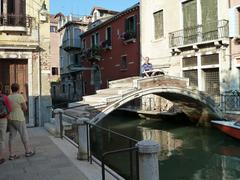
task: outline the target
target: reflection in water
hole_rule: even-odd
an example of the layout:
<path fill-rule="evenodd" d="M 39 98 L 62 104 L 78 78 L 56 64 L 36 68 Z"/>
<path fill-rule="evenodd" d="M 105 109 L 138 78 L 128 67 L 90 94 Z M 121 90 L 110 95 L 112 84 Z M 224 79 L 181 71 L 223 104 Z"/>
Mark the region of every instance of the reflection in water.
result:
<path fill-rule="evenodd" d="M 144 140 L 153 140 L 157 142 L 161 142 L 160 150 L 159 154 L 159 158 L 160 160 L 164 160 L 171 156 L 173 154 L 172 152 L 178 149 L 182 146 L 183 141 L 179 139 L 175 139 L 173 134 L 169 132 L 165 131 L 154 130 L 150 130 L 147 128 L 142 127 L 138 129 L 141 131 L 142 137 L 141 139 Z"/>
<path fill-rule="evenodd" d="M 240 179 L 240 142 L 228 136 L 213 128 L 200 128 L 190 124 L 180 121 L 182 120 L 173 121 L 169 120 L 151 121 L 146 121 L 137 118 L 121 116 L 109 116 L 104 119 L 101 124 L 106 127 L 129 136 L 138 140 L 149 139 L 159 142 L 161 149 L 159 153 L 159 163 L 160 179 L 163 180 L 189 180 L 233 180 Z M 117 140 L 114 146 L 118 146 Z"/>

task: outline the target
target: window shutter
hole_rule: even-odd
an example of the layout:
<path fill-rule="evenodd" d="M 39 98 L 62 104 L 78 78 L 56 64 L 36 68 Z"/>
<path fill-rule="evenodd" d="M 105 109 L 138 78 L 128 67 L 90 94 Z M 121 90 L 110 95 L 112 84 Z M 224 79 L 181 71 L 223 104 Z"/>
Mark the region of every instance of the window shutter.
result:
<path fill-rule="evenodd" d="M 125 32 L 128 32 L 129 31 L 128 26 L 128 19 L 125 19 Z"/>
<path fill-rule="evenodd" d="M 136 24 L 137 24 L 136 21 L 137 20 L 136 15 L 133 17 L 133 32 L 136 32 L 136 27 L 137 29 Z"/>
<path fill-rule="evenodd" d="M 183 16 L 184 28 L 192 27 L 197 25 L 197 7 L 196 0 L 191 0 L 193 1 L 188 1 L 184 3 L 183 4 Z"/>
<path fill-rule="evenodd" d="M 163 37 L 164 33 L 164 31 L 163 27 L 164 29 L 163 24 L 163 11 L 160 11 L 159 16 L 159 36 L 162 37 Z"/>
<path fill-rule="evenodd" d="M 240 27 L 239 20 L 239 13 L 237 9 L 236 8 L 233 8 L 229 9 L 229 36 L 232 37 L 238 37 L 239 35 L 239 25 Z"/>
<path fill-rule="evenodd" d="M 153 14 L 154 18 L 155 33 L 154 35 L 155 39 L 160 39 L 158 38 L 163 37 L 164 33 L 163 20 L 163 10 L 156 12 Z"/>

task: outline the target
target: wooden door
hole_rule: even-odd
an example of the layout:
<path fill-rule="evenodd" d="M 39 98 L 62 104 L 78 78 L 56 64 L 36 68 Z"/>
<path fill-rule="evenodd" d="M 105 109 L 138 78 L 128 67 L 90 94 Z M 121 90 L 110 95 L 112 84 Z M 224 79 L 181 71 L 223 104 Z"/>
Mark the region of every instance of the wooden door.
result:
<path fill-rule="evenodd" d="M 18 62 L 14 61 L 9 65 L 10 83 L 10 84 L 14 83 L 18 83 L 20 87 L 19 93 L 23 94 L 23 95 L 27 102 L 28 100 L 28 76 L 27 72 L 28 72 L 27 66 L 27 62 L 21 62 L 23 61 Z"/>
<path fill-rule="evenodd" d="M 20 87 L 19 93 L 23 94 L 23 95 L 28 105 L 28 75 L 27 60 L 25 59 L 0 59 L 0 83 L 4 84 L 3 85 L 3 93 L 6 93 L 4 94 L 8 95 L 11 93 L 11 89 L 10 88 L 12 83 L 18 83 Z M 26 122 L 28 122 L 28 112 L 26 112 Z"/>

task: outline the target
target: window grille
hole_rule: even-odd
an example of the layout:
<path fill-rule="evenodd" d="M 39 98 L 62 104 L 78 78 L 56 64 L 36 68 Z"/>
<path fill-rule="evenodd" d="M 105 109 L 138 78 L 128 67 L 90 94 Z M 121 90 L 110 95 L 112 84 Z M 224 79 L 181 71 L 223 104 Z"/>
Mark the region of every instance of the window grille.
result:
<path fill-rule="evenodd" d="M 220 93 L 219 75 L 219 69 L 206 69 L 205 71 L 204 69 L 205 81 L 205 90 L 208 94 L 213 95 L 219 95 Z"/>
<path fill-rule="evenodd" d="M 205 55 L 201 56 L 201 65 L 206 65 L 219 64 L 219 59 L 218 54 L 214 54 L 210 55 Z"/>
<path fill-rule="evenodd" d="M 193 57 L 187 57 L 183 58 L 182 62 L 182 66 L 185 67 L 190 67 L 197 66 L 197 57 L 195 56 Z"/>
<path fill-rule="evenodd" d="M 188 71 L 183 71 L 183 75 L 185 78 L 189 78 L 189 84 L 190 86 L 194 86 L 198 87 L 198 79 L 197 70 L 186 70 Z"/>

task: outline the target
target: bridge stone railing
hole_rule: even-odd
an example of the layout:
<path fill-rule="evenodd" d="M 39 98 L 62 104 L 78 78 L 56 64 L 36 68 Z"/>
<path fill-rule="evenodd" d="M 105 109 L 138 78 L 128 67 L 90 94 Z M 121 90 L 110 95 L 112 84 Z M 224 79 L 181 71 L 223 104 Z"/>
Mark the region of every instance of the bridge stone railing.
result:
<path fill-rule="evenodd" d="M 144 89 L 159 86 L 163 86 L 167 87 L 168 86 L 173 87 L 188 88 L 189 86 L 189 80 L 188 78 L 184 78 L 172 76 L 165 75 L 161 75 L 159 76 L 150 77 L 146 78 L 142 78 L 134 80 L 133 81 L 133 87 L 137 89 Z"/>

